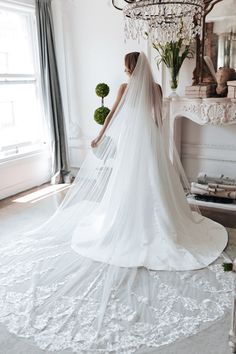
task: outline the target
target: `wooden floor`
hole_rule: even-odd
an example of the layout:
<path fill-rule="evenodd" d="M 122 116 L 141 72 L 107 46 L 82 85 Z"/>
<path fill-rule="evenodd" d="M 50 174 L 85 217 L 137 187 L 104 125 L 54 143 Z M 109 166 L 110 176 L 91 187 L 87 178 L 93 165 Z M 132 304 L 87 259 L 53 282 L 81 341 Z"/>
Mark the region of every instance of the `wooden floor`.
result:
<path fill-rule="evenodd" d="M 37 187 L 31 189 L 0 201 L 0 209 L 11 206 L 18 201 L 21 205 L 21 207 L 15 209 L 23 209 L 28 206 L 33 205 L 41 200 L 54 200 L 54 206 L 57 207 L 60 203 L 70 186 L 69 184 L 52 185 L 48 184 L 44 184 L 44 185 Z M 236 229 L 236 212 L 207 206 L 198 206 L 202 214 L 203 215 L 227 227 Z M 19 199 L 26 197 L 25 201 Z M 26 196 L 30 196 L 27 200 Z"/>

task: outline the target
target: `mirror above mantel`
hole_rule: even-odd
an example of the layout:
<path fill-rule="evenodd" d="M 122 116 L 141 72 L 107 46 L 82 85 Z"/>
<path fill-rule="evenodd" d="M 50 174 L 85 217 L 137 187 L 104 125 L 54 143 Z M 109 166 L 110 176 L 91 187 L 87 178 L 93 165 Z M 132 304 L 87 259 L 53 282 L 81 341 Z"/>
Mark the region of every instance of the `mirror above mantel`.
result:
<path fill-rule="evenodd" d="M 212 84 L 213 89 L 212 92 L 213 97 L 217 78 L 214 75 L 219 68 L 224 68 L 224 70 L 228 76 L 228 80 L 236 80 L 236 75 L 233 70 L 236 70 L 236 0 L 211 0 L 209 1 L 205 0 L 205 8 L 203 22 L 202 40 L 197 37 L 196 44 L 196 67 L 193 73 L 193 85 L 200 85 L 204 86 Z"/>
<path fill-rule="evenodd" d="M 204 53 L 206 55 L 210 55 L 212 61 L 216 72 L 219 67 L 228 67 L 236 69 L 236 0 L 223 0 L 214 5 L 213 9 L 209 13 L 206 17 L 205 25 L 206 27 L 206 33 Z M 212 47 L 212 49 L 208 49 L 208 47 Z M 210 51 L 208 54 L 208 50 Z"/>

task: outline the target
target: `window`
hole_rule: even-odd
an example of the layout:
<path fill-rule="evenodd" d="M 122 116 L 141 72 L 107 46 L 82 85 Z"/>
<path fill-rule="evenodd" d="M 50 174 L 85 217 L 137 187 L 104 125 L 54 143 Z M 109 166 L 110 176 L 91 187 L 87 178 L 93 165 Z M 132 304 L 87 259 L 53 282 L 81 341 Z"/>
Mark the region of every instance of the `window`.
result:
<path fill-rule="evenodd" d="M 36 32 L 36 23 L 34 11 L 32 7 L 21 6 L 15 7 L 6 5 L 4 1 L 0 1 L 0 162 L 4 160 L 14 158 L 20 155 L 31 153 L 40 149 L 45 148 L 47 140 L 46 130 L 43 112 L 41 105 L 38 56 Z"/>

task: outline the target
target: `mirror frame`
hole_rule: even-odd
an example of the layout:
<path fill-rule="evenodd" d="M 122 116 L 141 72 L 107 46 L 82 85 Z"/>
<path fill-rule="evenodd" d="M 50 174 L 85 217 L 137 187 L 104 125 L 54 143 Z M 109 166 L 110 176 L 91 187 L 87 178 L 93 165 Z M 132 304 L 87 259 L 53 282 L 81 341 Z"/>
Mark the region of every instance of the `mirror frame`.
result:
<path fill-rule="evenodd" d="M 204 5 L 202 21 L 202 31 L 201 36 L 197 35 L 196 38 L 196 64 L 195 68 L 193 72 L 193 81 L 192 85 L 203 85 L 204 73 L 204 68 L 205 64 L 204 59 L 205 36 L 206 26 L 206 17 L 210 12 L 213 8 L 215 4 L 220 2 L 224 0 L 204 0 Z"/>

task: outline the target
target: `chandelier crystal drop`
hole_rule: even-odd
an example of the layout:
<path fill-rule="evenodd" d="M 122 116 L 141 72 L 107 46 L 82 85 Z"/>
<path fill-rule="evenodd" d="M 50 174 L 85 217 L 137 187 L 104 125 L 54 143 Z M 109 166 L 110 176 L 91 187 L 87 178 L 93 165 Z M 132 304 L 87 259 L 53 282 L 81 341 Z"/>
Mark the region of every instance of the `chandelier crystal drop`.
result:
<path fill-rule="evenodd" d="M 123 7 L 123 11 L 125 24 L 125 37 L 128 39 L 134 39 L 147 38 L 147 34 L 152 42 L 161 42 L 159 43 L 174 42 L 183 39 L 185 43 L 189 43 L 197 35 L 201 36 L 202 28 L 202 19 L 204 7 L 204 0 L 131 0 Z"/>

